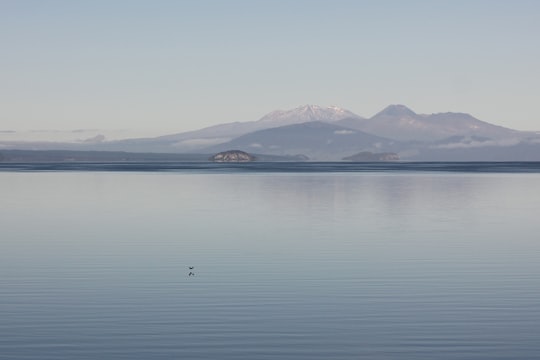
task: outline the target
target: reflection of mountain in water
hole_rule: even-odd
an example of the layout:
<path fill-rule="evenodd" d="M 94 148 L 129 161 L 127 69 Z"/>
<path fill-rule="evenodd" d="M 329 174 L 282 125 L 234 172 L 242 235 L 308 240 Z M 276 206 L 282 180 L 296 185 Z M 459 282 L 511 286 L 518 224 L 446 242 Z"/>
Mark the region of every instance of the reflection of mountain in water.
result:
<path fill-rule="evenodd" d="M 250 190 L 254 203 L 264 204 L 264 212 L 279 213 L 290 222 L 307 217 L 308 222 L 319 221 L 320 207 L 330 204 L 330 208 L 325 211 L 335 223 L 352 221 L 357 222 L 377 221 L 378 214 L 388 214 L 394 218 L 385 221 L 401 226 L 407 226 L 407 221 L 417 221 L 408 217 L 418 211 L 436 207 L 441 203 L 449 204 L 457 209 L 461 206 L 467 207 L 480 194 L 491 192 L 491 182 L 486 182 L 480 177 L 472 177 L 464 181 L 456 181 L 455 177 L 448 178 L 440 174 L 427 175 L 409 174 L 401 174 L 397 176 L 388 176 L 384 174 L 350 174 L 346 176 L 339 174 L 326 174 L 322 176 L 285 175 L 260 178 L 259 184 L 260 188 Z M 236 189 L 239 196 L 242 189 L 246 192 L 249 186 L 246 182 L 241 182 Z M 462 213 L 464 220 L 471 214 Z M 275 189 L 271 194 L 264 189 Z M 358 214 L 351 220 L 351 214 Z"/>

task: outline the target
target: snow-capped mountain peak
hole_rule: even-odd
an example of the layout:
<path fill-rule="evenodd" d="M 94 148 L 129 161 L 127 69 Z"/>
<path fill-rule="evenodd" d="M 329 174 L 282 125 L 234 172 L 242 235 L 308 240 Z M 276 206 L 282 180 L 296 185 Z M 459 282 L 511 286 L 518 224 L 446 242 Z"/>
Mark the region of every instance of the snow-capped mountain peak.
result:
<path fill-rule="evenodd" d="M 315 121 L 332 122 L 348 118 L 359 118 L 361 117 L 345 109 L 340 108 L 336 106 L 323 107 L 316 105 L 311 105 L 307 104 L 291 110 L 279 110 L 271 112 L 260 119 L 259 122 L 264 123 L 272 123 L 278 125 L 285 125 Z"/>

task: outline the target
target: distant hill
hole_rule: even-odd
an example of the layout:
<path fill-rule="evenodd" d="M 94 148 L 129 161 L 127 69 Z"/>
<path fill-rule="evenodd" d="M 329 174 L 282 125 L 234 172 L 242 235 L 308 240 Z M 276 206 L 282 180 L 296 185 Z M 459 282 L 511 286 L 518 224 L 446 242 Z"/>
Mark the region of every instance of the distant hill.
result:
<path fill-rule="evenodd" d="M 264 116 L 257 121 L 226 123 L 205 128 L 199 130 L 176 134 L 168 135 L 150 139 L 138 139 L 118 141 L 111 145 L 122 148 L 129 148 L 132 152 L 135 147 L 143 146 L 147 148 L 152 147 L 159 151 L 163 151 L 167 149 L 174 152 L 187 151 L 197 151 L 208 147 L 214 145 L 225 143 L 245 134 L 266 129 L 288 125 L 314 121 L 333 122 L 346 118 L 359 119 L 363 118 L 345 109 L 333 106 L 331 107 L 323 107 L 315 105 L 305 105 L 303 106 L 289 110 L 276 110 Z"/>
<path fill-rule="evenodd" d="M 339 160 L 343 157 L 362 151 L 376 151 L 380 149 L 390 149 L 397 145 L 395 141 L 372 135 L 359 131 L 319 121 L 314 121 L 262 130 L 247 134 L 225 143 L 203 149 L 207 152 L 216 152 L 234 148 L 249 152 L 255 151 L 268 154 L 283 155 L 290 155 L 303 154 L 311 159 L 324 160 Z"/>
<path fill-rule="evenodd" d="M 454 136 L 481 136 L 496 139 L 520 136 L 522 134 L 518 131 L 494 125 L 479 120 L 468 114 L 450 112 L 425 115 L 416 113 L 410 109 L 403 105 L 390 105 L 369 119 L 353 119 L 349 118 L 336 122 L 336 124 L 360 130 L 368 133 L 401 141 L 434 141 Z"/>
<path fill-rule="evenodd" d="M 384 153 L 396 153 L 402 161 L 461 161 L 478 160 L 493 161 L 511 159 L 515 160 L 540 161 L 540 133 L 518 131 L 484 122 L 464 113 L 450 112 L 431 114 L 418 114 L 404 105 L 390 105 L 370 118 L 365 118 L 338 107 L 323 107 L 315 105 L 305 105 L 294 109 L 274 111 L 255 121 L 226 123 L 188 132 L 156 137 L 109 141 L 100 136 L 77 142 L 48 142 L 0 141 L 0 149 L 86 151 L 103 151 L 141 153 L 213 154 L 230 149 L 237 149 L 251 153 L 267 154 L 265 156 L 284 156 L 288 159 L 294 158 L 324 161 L 328 160 L 337 161 L 361 152 Z"/>
<path fill-rule="evenodd" d="M 30 162 L 34 163 L 63 162 L 163 162 L 204 162 L 209 161 L 211 154 L 186 154 L 164 153 L 139 153 L 108 151 L 83 151 L 61 150 L 0 150 L 0 162 L 11 163 L 21 163 Z M 282 156 L 262 154 L 250 154 L 251 160 L 280 162 L 289 161 L 303 161 L 308 160 L 304 157 Z"/>
<path fill-rule="evenodd" d="M 142 161 L 148 162 L 157 161 L 175 161 L 179 162 L 194 161 L 205 161 L 209 158 L 207 154 L 185 154 L 163 153 L 135 153 L 115 151 L 83 151 L 61 150 L 0 150 L 0 162 L 119 162 Z"/>

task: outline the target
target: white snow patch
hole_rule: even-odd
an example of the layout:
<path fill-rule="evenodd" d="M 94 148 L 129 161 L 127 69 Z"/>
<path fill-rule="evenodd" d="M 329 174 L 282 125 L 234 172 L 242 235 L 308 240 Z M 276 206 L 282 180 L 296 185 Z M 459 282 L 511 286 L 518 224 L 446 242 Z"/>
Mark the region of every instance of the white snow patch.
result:
<path fill-rule="evenodd" d="M 353 118 L 357 118 L 357 115 L 347 110 L 334 106 L 330 106 L 325 108 L 317 105 L 305 105 L 289 110 L 276 110 L 266 115 L 258 121 L 263 122 L 271 122 L 277 124 L 291 124 L 302 123 L 312 121 L 320 121 L 331 122 L 350 117 Z"/>
<path fill-rule="evenodd" d="M 338 130 L 334 131 L 334 134 L 339 135 L 345 135 L 354 134 L 357 132 L 350 130 Z"/>
<path fill-rule="evenodd" d="M 501 147 L 509 146 L 513 146 L 519 144 L 522 140 L 514 138 L 514 139 L 493 140 L 481 141 L 473 141 L 465 143 L 455 143 L 436 145 L 431 148 L 438 149 L 448 149 L 471 148 L 475 148 L 491 146 L 503 146 Z"/>

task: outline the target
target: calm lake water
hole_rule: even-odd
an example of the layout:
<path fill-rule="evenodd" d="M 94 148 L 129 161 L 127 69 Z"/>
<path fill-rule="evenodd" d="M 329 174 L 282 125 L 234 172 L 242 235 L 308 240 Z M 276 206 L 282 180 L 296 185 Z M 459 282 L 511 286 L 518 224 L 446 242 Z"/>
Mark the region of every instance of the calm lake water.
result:
<path fill-rule="evenodd" d="M 0 359 L 471 359 L 531 359 L 540 357 L 540 174 L 536 172 L 418 171 L 352 171 L 236 171 L 230 170 L 120 171 L 83 171 L 37 171 L 11 168 L 0 172 Z"/>

